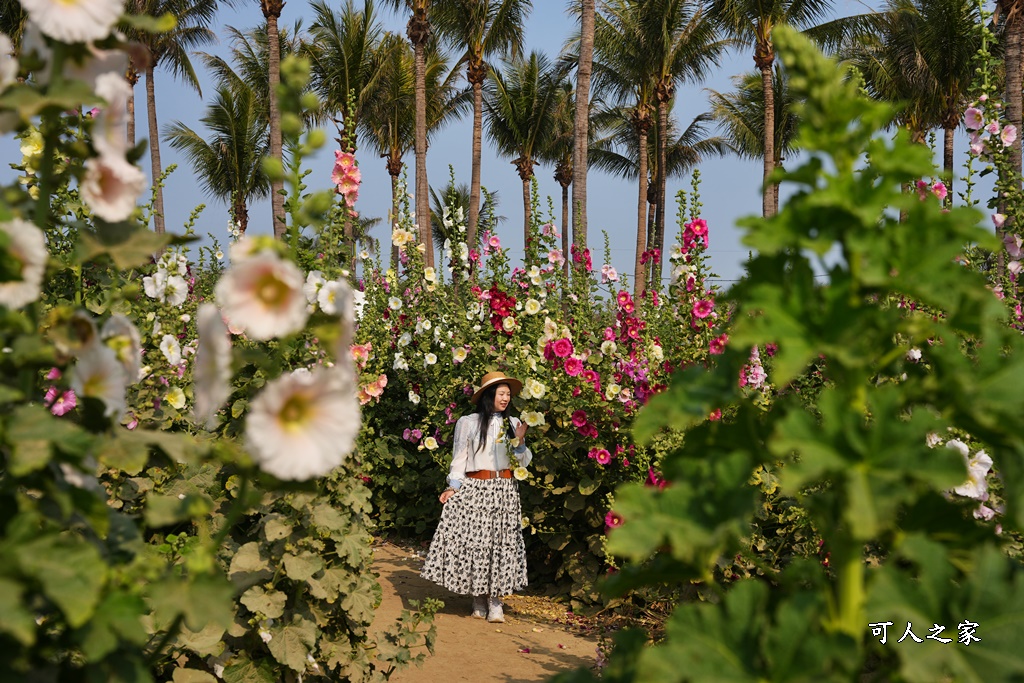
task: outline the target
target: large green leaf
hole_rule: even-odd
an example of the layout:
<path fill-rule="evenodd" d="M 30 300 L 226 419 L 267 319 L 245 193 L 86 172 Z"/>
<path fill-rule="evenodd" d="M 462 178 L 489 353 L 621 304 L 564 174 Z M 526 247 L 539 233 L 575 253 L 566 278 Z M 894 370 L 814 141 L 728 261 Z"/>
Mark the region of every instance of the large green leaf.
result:
<path fill-rule="evenodd" d="M 254 614 L 259 614 L 266 618 L 278 619 L 283 613 L 287 598 L 285 593 L 275 590 L 268 590 L 261 586 L 252 586 L 240 597 L 240 602 Z"/>
<path fill-rule="evenodd" d="M 72 627 L 77 628 L 85 624 L 93 615 L 99 603 L 109 570 L 107 565 L 97 548 L 84 539 L 68 533 L 60 536 L 49 534 L 16 547 L 15 555 L 22 572 L 39 583 L 45 595 L 59 607 Z"/>
<path fill-rule="evenodd" d="M 148 611 L 143 600 L 137 596 L 122 592 L 114 592 L 107 595 L 101 603 L 94 616 L 83 628 L 80 637 L 83 654 L 92 661 L 99 661 L 116 650 L 122 641 L 138 646 L 144 645 L 148 637 L 141 623 L 141 617 Z"/>
<path fill-rule="evenodd" d="M 28 647 L 34 644 L 35 640 L 36 623 L 32 613 L 23 605 L 21 600 L 24 590 L 22 585 L 9 579 L 0 577 L 0 631 L 12 636 L 24 646 Z"/>
<path fill-rule="evenodd" d="M 308 665 L 307 657 L 316 645 L 316 627 L 314 623 L 296 616 L 291 623 L 282 627 L 276 627 L 271 630 L 272 639 L 267 644 L 271 653 L 277 661 L 295 671 L 304 672 Z"/>
<path fill-rule="evenodd" d="M 296 555 L 289 553 L 285 554 L 283 558 L 283 563 L 288 577 L 297 581 L 306 581 L 315 574 L 323 569 L 324 565 L 323 559 L 318 555 L 307 551 Z"/>

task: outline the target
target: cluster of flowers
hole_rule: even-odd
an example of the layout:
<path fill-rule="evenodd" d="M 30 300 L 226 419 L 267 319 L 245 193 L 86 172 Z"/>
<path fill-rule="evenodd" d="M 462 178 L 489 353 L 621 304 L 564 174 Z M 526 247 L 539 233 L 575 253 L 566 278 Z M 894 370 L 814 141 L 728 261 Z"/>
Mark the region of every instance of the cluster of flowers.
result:
<path fill-rule="evenodd" d="M 478 293 L 481 300 L 487 301 L 490 311 L 490 324 L 495 331 L 511 336 L 516 328 L 516 322 L 514 314 L 517 302 L 515 297 L 511 296 L 500 290 L 494 285 L 489 290 Z"/>
<path fill-rule="evenodd" d="M 916 187 L 920 201 L 924 201 L 930 194 L 938 198 L 940 202 L 945 201 L 948 195 L 948 189 L 942 181 L 937 181 L 931 182 L 921 179 L 916 182 Z"/>
<path fill-rule="evenodd" d="M 327 280 L 319 270 L 314 270 L 307 273 L 302 289 L 307 305 L 307 312 L 313 314 L 318 308 L 328 315 L 339 315 L 341 311 L 339 296 L 345 286 L 340 280 Z M 360 319 L 365 302 L 365 295 L 358 291 L 351 292 L 353 298 L 352 302 L 356 319 Z"/>
<path fill-rule="evenodd" d="M 470 272 L 470 251 L 465 241 L 466 233 L 466 228 L 464 212 L 461 206 L 456 207 L 454 214 L 447 205 L 443 208 L 442 221 L 449 235 L 453 233 L 460 238 L 454 246 L 450 238 L 445 240 L 442 246 L 444 260 L 448 263 L 448 271 L 451 276 L 457 269 L 460 273 L 460 279 L 467 279 Z"/>
<path fill-rule="evenodd" d="M 189 273 L 189 266 L 187 258 L 182 254 L 168 250 L 157 260 L 157 267 L 153 274 L 143 278 L 144 293 L 150 298 L 169 305 L 178 309 L 186 300 L 190 292 L 190 284 L 185 278 Z"/>
<path fill-rule="evenodd" d="M 986 505 L 990 500 L 988 477 L 993 465 L 993 459 L 983 450 L 979 450 L 972 455 L 970 447 L 963 441 L 959 439 L 950 439 L 944 442 L 945 447 L 958 452 L 962 457 L 967 470 L 967 480 L 952 489 L 952 493 L 980 502 L 973 514 L 975 518 L 987 521 L 993 519 L 997 514 L 1001 514 L 1004 510 L 1002 504 L 995 504 L 991 507 Z M 941 436 L 935 433 L 931 433 L 925 438 L 929 447 L 933 448 L 944 444 Z M 997 534 L 1002 528 L 997 527 Z"/>
<path fill-rule="evenodd" d="M 761 362 L 759 348 L 755 345 L 751 350 L 749 361 L 741 370 L 739 380 L 739 386 L 749 388 L 752 390 L 758 390 L 763 387 L 767 379 L 767 374 Z"/>
<path fill-rule="evenodd" d="M 361 182 L 361 173 L 356 163 L 355 154 L 340 150 L 335 150 L 335 162 L 331 177 L 332 183 L 336 185 L 337 192 L 343 196 L 346 205 L 350 210 L 354 209 L 355 204 L 358 199 L 359 190 Z"/>
<path fill-rule="evenodd" d="M 978 157 L 992 154 L 992 145 L 997 144 L 1004 148 L 1008 148 L 1016 141 L 1018 133 L 1016 126 L 1009 124 L 1001 127 L 998 116 L 999 104 L 996 105 L 997 115 L 986 122 L 986 113 L 983 108 L 988 99 L 987 95 L 982 95 L 979 100 L 965 111 L 964 120 L 965 127 L 969 133 L 970 152 Z"/>

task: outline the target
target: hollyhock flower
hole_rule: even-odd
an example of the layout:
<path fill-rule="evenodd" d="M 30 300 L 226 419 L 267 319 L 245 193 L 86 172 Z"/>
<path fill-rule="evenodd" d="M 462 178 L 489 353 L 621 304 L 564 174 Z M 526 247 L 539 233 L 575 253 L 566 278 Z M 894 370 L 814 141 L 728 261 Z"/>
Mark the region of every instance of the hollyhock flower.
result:
<path fill-rule="evenodd" d="M 402 299 L 395 296 L 393 296 L 388 299 L 388 305 L 390 309 L 396 311 L 401 309 L 403 305 Z"/>
<path fill-rule="evenodd" d="M 999 134 L 1000 130 L 998 122 L 993 121 L 984 127 L 985 131 L 992 135 L 996 135 Z"/>
<path fill-rule="evenodd" d="M 565 359 L 563 367 L 566 373 L 570 376 L 577 376 L 583 371 L 583 365 L 581 359 L 574 357 L 570 357 Z"/>
<path fill-rule="evenodd" d="M 125 127 L 128 100 L 133 91 L 124 76 L 124 69 L 100 74 L 95 81 L 95 91 L 98 96 L 104 99 L 107 103 L 96 116 L 92 131 L 93 146 L 100 155 L 124 156 L 128 149 Z"/>
<path fill-rule="evenodd" d="M 72 389 L 61 393 L 54 387 L 50 387 L 46 395 L 45 400 L 49 407 L 50 412 L 57 417 L 63 416 L 72 410 L 77 406 L 77 397 Z"/>
<path fill-rule="evenodd" d="M 610 453 L 607 449 L 601 448 L 596 450 L 594 458 L 598 463 L 602 465 L 606 465 L 610 463 L 612 458 Z"/>
<path fill-rule="evenodd" d="M 487 240 L 488 246 L 492 249 L 500 249 L 501 245 L 500 240 L 498 236 L 491 234 Z"/>
<path fill-rule="evenodd" d="M 165 396 L 163 401 L 177 410 L 181 410 L 186 405 L 186 397 L 181 388 L 174 386 L 170 390 Z"/>
<path fill-rule="evenodd" d="M 572 354 L 574 350 L 572 342 L 568 338 L 564 338 L 555 339 L 552 345 L 552 350 L 557 357 L 566 358 Z"/>
<path fill-rule="evenodd" d="M 716 409 L 710 413 L 709 418 L 708 416 L 709 421 L 720 421 L 722 417 L 721 409 Z"/>
<path fill-rule="evenodd" d="M 329 315 L 336 315 L 340 313 L 338 305 L 338 296 L 342 289 L 342 284 L 337 281 L 327 281 L 320 289 L 317 296 L 317 301 L 322 311 Z"/>
<path fill-rule="evenodd" d="M 231 346 L 230 335 L 218 309 L 213 304 L 205 303 L 199 306 L 197 317 L 198 344 L 193 375 L 194 383 L 193 389 L 194 399 L 193 413 L 197 422 L 209 428 L 213 427 L 215 415 L 219 409 L 229 397 L 231 392 Z"/>
<path fill-rule="evenodd" d="M 165 302 L 165 290 L 167 279 L 167 273 L 163 269 L 159 269 L 151 276 L 147 276 L 143 277 L 143 286 L 145 294 L 150 298 Z"/>
<path fill-rule="evenodd" d="M 302 272 L 291 262 L 283 259 L 272 251 L 264 250 L 231 266 L 216 285 L 216 297 L 222 308 L 222 312 L 229 324 L 240 328 L 253 338 L 259 340 L 267 340 L 297 332 L 304 327 L 308 317 L 305 299 L 302 290 L 304 281 Z"/>
<path fill-rule="evenodd" d="M 21 4 L 30 19 L 40 30 L 46 36 L 65 43 L 81 43 L 101 40 L 110 34 L 121 15 L 124 8 L 123 0 L 24 0 Z"/>
<path fill-rule="evenodd" d="M 513 470 L 513 476 L 516 480 L 521 481 L 525 480 L 530 476 L 528 471 L 525 467 L 519 466 Z"/>
<path fill-rule="evenodd" d="M 20 308 L 38 299 L 41 293 L 41 288 L 48 256 L 45 237 L 42 231 L 32 223 L 19 218 L 0 223 L 0 230 L 8 236 L 7 258 L 20 266 L 20 272 L 10 274 L 13 279 L 0 283 L 0 304 L 12 310 Z"/>
<path fill-rule="evenodd" d="M 425 354 L 424 359 L 424 366 L 435 365 L 438 359 L 435 353 L 430 352 L 430 353 Z"/>
<path fill-rule="evenodd" d="M 392 234 L 392 244 L 402 249 L 408 244 L 414 241 L 415 237 L 410 231 L 400 228 L 396 228 Z"/>
<path fill-rule="evenodd" d="M 542 413 L 535 411 L 527 411 L 522 414 L 523 422 L 530 427 L 536 427 L 544 425 L 546 422 L 544 415 Z"/>
<path fill-rule="evenodd" d="M 103 155 L 88 159 L 84 164 L 85 174 L 80 183 L 80 195 L 94 215 L 109 223 L 115 223 L 129 219 L 136 207 L 136 201 L 145 188 L 146 180 L 142 171 L 123 157 L 115 155 Z"/>
<path fill-rule="evenodd" d="M 992 220 L 996 228 L 1002 228 L 1005 222 L 1006 216 L 1000 213 L 993 213 L 992 216 Z"/>
<path fill-rule="evenodd" d="M 548 252 L 548 259 L 549 263 L 556 265 L 561 265 L 565 260 L 563 252 L 559 249 L 553 249 Z"/>
<path fill-rule="evenodd" d="M 539 313 L 542 309 L 542 305 L 538 300 L 534 299 L 528 299 L 524 306 L 524 311 L 529 315 L 535 315 Z"/>
<path fill-rule="evenodd" d="M 599 374 L 595 371 L 591 369 L 582 370 L 581 377 L 584 381 L 593 385 L 598 389 L 600 382 L 600 378 Z"/>
<path fill-rule="evenodd" d="M 368 342 L 364 344 L 352 344 L 349 350 L 351 359 L 357 364 L 360 369 L 363 369 L 372 356 L 372 342 Z"/>
<path fill-rule="evenodd" d="M 341 464 L 352 450 L 362 423 L 355 388 L 339 374 L 322 367 L 310 372 L 292 372 L 271 381 L 253 401 L 246 422 L 246 445 L 261 469 L 282 480 L 304 480 L 325 475 Z"/>
<path fill-rule="evenodd" d="M 141 336 L 134 324 L 125 316 L 115 313 L 103 326 L 100 332 L 100 337 L 105 344 L 114 351 L 125 370 L 129 383 L 134 383 L 140 374 L 142 355 Z"/>
<path fill-rule="evenodd" d="M 613 382 L 606 387 L 605 392 L 605 396 L 607 400 L 612 400 L 621 390 L 621 386 Z"/>
<path fill-rule="evenodd" d="M 724 351 L 728 340 L 728 335 L 724 333 L 714 338 L 709 343 L 709 353 L 713 355 L 719 355 L 725 352 Z"/>
<path fill-rule="evenodd" d="M 944 201 L 948 194 L 948 190 L 944 183 L 940 181 L 936 181 L 931 187 L 931 191 L 940 201 Z"/>
<path fill-rule="evenodd" d="M 546 392 L 546 385 L 535 379 L 528 379 L 524 384 L 524 390 L 528 395 L 525 397 L 537 399 L 543 398 Z"/>
<path fill-rule="evenodd" d="M 1001 130 L 1000 137 L 1003 145 L 1009 147 L 1016 141 L 1018 132 L 1016 126 L 1009 124 Z"/>
<path fill-rule="evenodd" d="M 186 301 L 188 294 L 188 284 L 180 275 L 171 275 L 166 279 L 161 300 L 175 307 L 179 307 Z"/>
<path fill-rule="evenodd" d="M 619 292 L 616 298 L 617 303 L 620 307 L 624 307 L 628 304 L 632 303 L 632 299 L 627 291 L 624 290 Z"/>
<path fill-rule="evenodd" d="M 313 270 L 308 273 L 303 287 L 303 292 L 309 304 L 317 304 L 320 289 L 327 283 L 321 271 L 317 270 Z"/>
<path fill-rule="evenodd" d="M 1014 259 L 1020 259 L 1024 253 L 1024 240 L 1021 236 L 1007 233 L 1004 237 L 1003 242 L 1005 247 L 1010 257 Z"/>
<path fill-rule="evenodd" d="M 915 363 L 921 360 L 922 356 L 921 350 L 915 347 L 907 351 L 906 355 L 906 359 L 911 362 Z"/>
<path fill-rule="evenodd" d="M 45 376 L 45 379 L 53 381 L 61 378 L 62 372 L 56 367 L 52 367 Z"/>
<path fill-rule="evenodd" d="M 427 266 L 424 270 L 424 280 L 429 283 L 435 283 L 437 278 L 435 268 Z"/>
<path fill-rule="evenodd" d="M 439 445 L 435 437 L 431 436 L 427 436 L 423 441 L 423 446 L 428 450 L 432 451 L 437 449 Z"/>
<path fill-rule="evenodd" d="M 609 355 L 614 354 L 617 349 L 617 345 L 615 341 L 610 340 L 606 340 L 602 342 L 600 347 L 602 354 Z"/>
<path fill-rule="evenodd" d="M 714 303 L 710 300 L 703 299 L 698 301 L 693 305 L 692 312 L 695 317 L 702 319 L 707 318 L 714 310 Z"/>
<path fill-rule="evenodd" d="M 649 467 L 648 476 L 645 485 L 651 487 L 655 487 L 663 490 L 667 485 L 667 481 L 659 474 Z"/>
<path fill-rule="evenodd" d="M 167 361 L 172 366 L 178 366 L 182 361 L 181 348 L 176 336 L 169 334 L 165 334 L 159 346 L 160 349 Z"/>
<path fill-rule="evenodd" d="M 1009 262 L 1006 266 L 1007 270 L 1008 270 L 1015 276 L 1019 274 L 1024 266 L 1022 266 L 1021 262 L 1015 260 Z"/>
<path fill-rule="evenodd" d="M 125 407 L 125 388 L 129 379 L 115 352 L 104 344 L 94 341 L 84 347 L 70 373 L 70 386 L 79 398 L 94 398 L 103 402 L 105 406 L 104 415 L 118 420 Z"/>
<path fill-rule="evenodd" d="M 410 403 L 416 404 L 420 404 L 420 396 L 414 391 L 410 390 L 408 393 L 408 399 Z"/>
<path fill-rule="evenodd" d="M 10 39 L 6 34 L 0 33 L 0 91 L 1 91 L 16 81 L 19 65 L 17 59 L 13 56 L 14 50 L 13 45 Z"/>
<path fill-rule="evenodd" d="M 613 511 L 609 511 L 606 516 L 605 521 L 606 527 L 609 529 L 620 527 L 624 522 L 623 517 L 618 513 Z"/>
<path fill-rule="evenodd" d="M 510 316 L 502 319 L 501 329 L 507 333 L 512 333 L 516 328 L 516 322 L 514 317 Z"/>
<path fill-rule="evenodd" d="M 465 361 L 468 356 L 468 350 L 463 346 L 457 346 L 452 348 L 453 363 L 459 364 Z"/>
<path fill-rule="evenodd" d="M 946 444 L 952 449 L 959 451 L 964 458 L 968 471 L 968 479 L 962 484 L 952 490 L 959 495 L 978 500 L 987 500 L 987 484 L 986 477 L 992 466 L 993 462 L 984 450 L 979 451 L 972 457 L 968 457 L 969 450 L 965 444 L 958 440 L 952 440 Z"/>
<path fill-rule="evenodd" d="M 983 114 L 981 110 L 975 107 L 971 107 L 966 110 L 964 119 L 965 127 L 968 131 L 971 131 L 981 129 L 984 124 Z"/>
<path fill-rule="evenodd" d="M 578 409 L 572 413 L 571 418 L 572 423 L 576 428 L 580 428 L 584 426 L 588 423 L 586 410 L 582 409 Z"/>

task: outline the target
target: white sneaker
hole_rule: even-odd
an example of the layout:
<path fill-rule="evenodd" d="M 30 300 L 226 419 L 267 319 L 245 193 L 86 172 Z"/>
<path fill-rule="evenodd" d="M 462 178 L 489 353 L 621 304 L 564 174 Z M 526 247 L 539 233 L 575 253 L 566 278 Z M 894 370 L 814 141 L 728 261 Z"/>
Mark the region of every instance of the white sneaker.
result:
<path fill-rule="evenodd" d="M 487 604 L 485 596 L 473 596 L 473 602 L 472 617 L 475 618 L 483 619 L 487 617 Z"/>
<path fill-rule="evenodd" d="M 501 600 L 496 597 L 488 597 L 488 607 L 487 620 L 491 623 L 504 623 L 504 618 L 502 604 Z"/>

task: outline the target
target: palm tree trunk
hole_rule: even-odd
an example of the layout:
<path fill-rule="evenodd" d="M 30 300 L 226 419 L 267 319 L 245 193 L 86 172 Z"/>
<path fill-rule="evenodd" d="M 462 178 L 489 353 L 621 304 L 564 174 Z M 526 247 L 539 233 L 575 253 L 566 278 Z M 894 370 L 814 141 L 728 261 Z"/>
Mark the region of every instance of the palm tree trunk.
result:
<path fill-rule="evenodd" d="M 648 162 L 647 157 L 648 135 L 647 127 L 642 124 L 638 126 L 639 144 L 638 164 L 639 178 L 636 241 L 634 272 L 634 297 L 639 297 L 646 288 L 645 265 L 642 261 L 642 256 L 647 248 L 646 216 L 648 187 Z"/>
<path fill-rule="evenodd" d="M 429 202 L 429 187 L 427 177 L 426 156 L 427 152 L 426 95 L 426 58 L 425 51 L 430 32 L 426 6 L 421 4 L 415 8 L 407 28 L 407 33 L 414 47 L 415 149 L 415 205 L 416 221 L 419 237 L 425 247 L 424 260 L 426 267 L 434 266 L 434 253 L 430 223 Z"/>
<path fill-rule="evenodd" d="M 999 3 L 1006 15 L 1006 22 L 1004 32 L 1005 49 L 1004 58 L 1006 115 L 1009 123 L 1017 127 L 1018 132 L 1022 130 L 1022 68 L 1024 68 L 1024 8 L 1019 0 L 1003 0 Z M 1021 135 L 1018 135 L 1011 147 L 1010 160 L 1013 171 L 1019 178 L 1022 168 L 1022 148 Z M 1004 250 L 999 249 L 997 266 L 999 278 L 1003 277 L 1005 265 Z M 997 237 L 1001 240 L 1006 233 L 1012 229 L 1011 224 L 1012 219 L 1007 219 L 1002 229 L 997 228 Z M 1007 213 L 1001 206 L 1000 213 Z"/>
<path fill-rule="evenodd" d="M 561 237 L 561 247 L 563 256 L 569 254 L 570 207 L 569 191 L 568 190 L 570 182 L 561 184 L 562 190 L 562 214 Z M 563 262 L 563 271 L 567 278 L 569 266 L 567 257 Z"/>
<path fill-rule="evenodd" d="M 240 230 L 243 234 L 246 232 L 248 223 L 248 212 L 246 202 L 242 192 L 236 192 L 236 196 L 233 202 L 233 217 Z"/>
<path fill-rule="evenodd" d="M 146 82 L 147 106 L 152 179 L 154 190 L 154 203 L 153 207 L 154 229 L 156 233 L 165 233 L 165 227 L 163 197 L 161 182 L 162 169 L 160 155 L 157 114 L 156 110 L 154 77 L 155 65 L 151 62 L 146 69 Z"/>
<path fill-rule="evenodd" d="M 134 88 L 138 80 L 138 73 L 132 68 L 130 68 L 127 80 L 130 86 L 130 91 L 126 103 L 126 137 L 129 149 L 134 148 L 136 141 L 136 128 Z"/>
<path fill-rule="evenodd" d="M 665 230 L 667 202 L 667 140 L 669 129 L 669 107 L 671 92 L 666 90 L 666 96 L 658 98 L 658 166 L 659 170 L 658 179 L 658 208 L 654 239 L 649 239 L 649 250 L 658 249 L 659 259 L 651 258 L 651 282 L 660 283 L 660 278 L 662 265 L 660 255 L 664 250 Z"/>
<path fill-rule="evenodd" d="M 595 20 L 595 0 L 582 0 L 580 55 L 577 72 L 577 83 L 575 99 L 573 168 L 573 242 L 580 248 L 587 248 L 587 178 L 589 131 L 589 106 L 594 42 Z"/>
<path fill-rule="evenodd" d="M 521 172 L 520 176 L 522 180 L 524 208 L 524 251 L 529 250 L 531 214 L 531 187 L 532 169 L 525 172 Z"/>
<path fill-rule="evenodd" d="M 482 88 L 485 72 L 481 63 L 471 66 L 468 77 L 472 85 L 473 95 L 473 116 L 471 180 L 468 218 L 467 241 L 469 248 L 475 248 L 477 243 L 477 231 L 479 216 L 481 184 L 482 126 Z"/>
<path fill-rule="evenodd" d="M 397 221 L 399 213 L 399 174 L 390 172 L 389 166 L 389 174 L 391 178 L 392 196 L 392 205 L 391 209 L 387 235 L 390 242 L 391 240 L 391 234 Z M 397 275 L 399 265 L 399 247 L 392 242 L 391 255 L 391 266 Z"/>
<path fill-rule="evenodd" d="M 953 204 L 953 174 L 954 152 L 954 138 L 955 128 L 951 127 L 944 128 L 944 136 L 943 159 L 944 176 L 943 180 L 947 188 L 948 194 L 944 205 L 951 207 Z"/>
<path fill-rule="evenodd" d="M 760 65 L 762 80 L 764 107 L 764 154 L 763 177 L 763 216 L 767 218 L 775 214 L 774 190 L 768 179 L 775 166 L 775 113 L 774 94 L 772 78 L 772 65 L 770 61 L 766 64 Z"/>
<path fill-rule="evenodd" d="M 278 28 L 279 7 L 276 14 L 272 9 L 268 12 L 265 6 L 264 11 L 267 23 L 268 53 L 268 85 L 270 156 L 283 164 L 283 145 L 277 88 L 280 82 L 280 44 Z M 287 229 L 284 213 L 284 186 L 283 179 L 274 179 L 271 183 L 272 222 L 275 238 L 284 239 Z"/>

